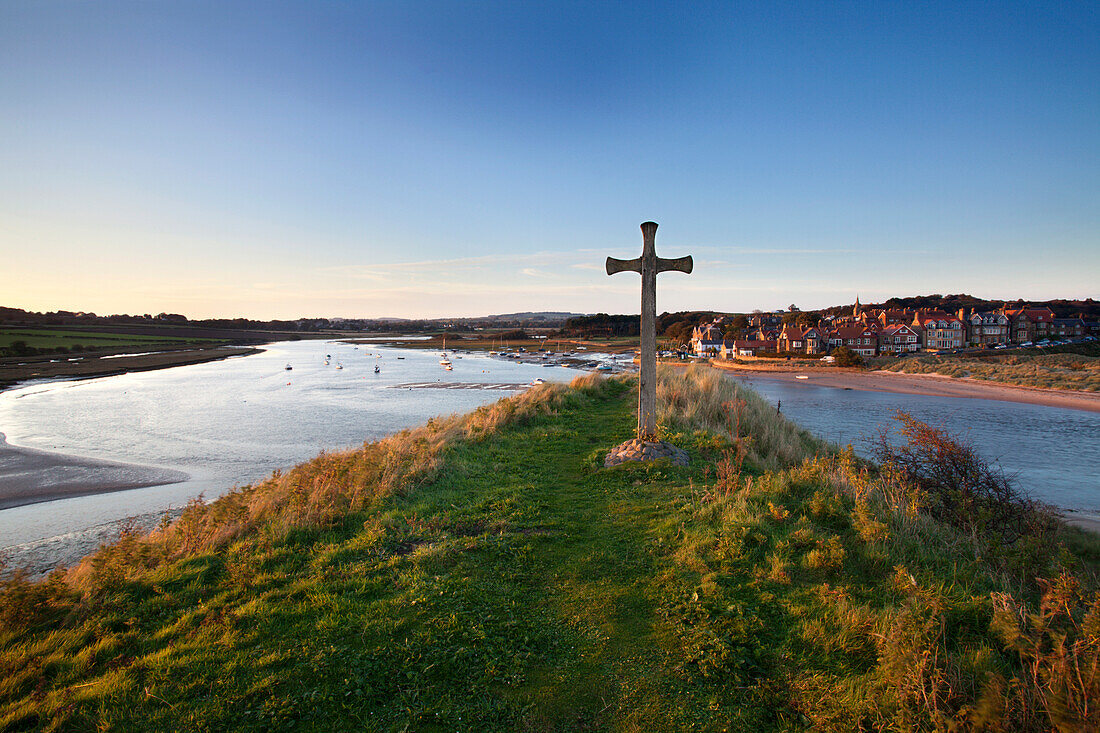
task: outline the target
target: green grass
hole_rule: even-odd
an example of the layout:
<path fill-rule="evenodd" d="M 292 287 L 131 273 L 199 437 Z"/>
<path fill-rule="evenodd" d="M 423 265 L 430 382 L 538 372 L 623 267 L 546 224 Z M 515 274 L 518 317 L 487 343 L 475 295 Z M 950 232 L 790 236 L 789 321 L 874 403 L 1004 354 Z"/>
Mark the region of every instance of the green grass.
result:
<path fill-rule="evenodd" d="M 1006 729 L 1028 727 L 1034 700 L 1021 659 L 991 629 L 999 597 L 1010 610 L 1039 597 L 1035 583 L 972 541 L 920 517 L 889 477 L 877 478 L 847 454 L 834 454 L 779 418 L 753 412 L 752 394 L 697 371 L 663 385 L 684 400 L 692 378 L 714 404 L 745 399 L 739 437 L 705 408 L 695 421 L 662 428 L 694 458 L 688 469 L 662 463 L 601 468 L 607 449 L 632 435 L 636 397 L 629 381 L 586 379 L 569 389 L 548 385 L 463 418 L 441 421 L 350 453 L 330 454 L 203 508 L 194 506 L 177 525 L 147 540 L 131 539 L 42 586 L 10 583 L 0 604 L 0 730 L 775 730 L 930 729 L 949 720 L 1000 719 Z M 715 467 L 738 438 L 768 429 L 770 445 L 788 453 L 781 462 L 756 443 L 747 451 L 744 475 L 717 481 Z M 1062 552 L 1043 569 L 1055 575 L 1066 562 L 1086 577 L 1100 556 L 1095 540 L 1070 532 Z"/>
<path fill-rule="evenodd" d="M 128 335 L 114 333 L 40 329 L 0 329 L 0 348 L 10 347 L 14 342 L 23 341 L 30 347 L 45 350 L 60 347 L 70 348 L 78 344 L 91 349 L 125 347 L 144 347 L 163 343 L 178 344 L 191 342 L 195 340 L 178 337 Z"/>

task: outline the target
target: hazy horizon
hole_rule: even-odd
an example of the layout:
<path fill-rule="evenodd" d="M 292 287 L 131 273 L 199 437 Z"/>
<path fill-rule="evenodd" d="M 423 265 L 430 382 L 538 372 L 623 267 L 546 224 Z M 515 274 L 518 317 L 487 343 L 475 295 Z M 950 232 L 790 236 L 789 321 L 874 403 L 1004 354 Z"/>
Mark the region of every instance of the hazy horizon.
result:
<path fill-rule="evenodd" d="M 192 318 L 461 317 L 525 311 L 636 312 L 638 279 L 604 275 L 604 256 L 636 257 L 642 220 L 658 221 L 657 254 L 695 257 L 695 273 L 660 276 L 658 311 L 811 309 L 920 293 L 990 293 L 1031 300 L 1100 297 L 1100 11 L 1094 3 L 789 5 L 726 3 L 618 5 L 280 2 L 56 2 L 0 5 L 0 235 L 5 305 L 39 311 L 176 312 Z"/>

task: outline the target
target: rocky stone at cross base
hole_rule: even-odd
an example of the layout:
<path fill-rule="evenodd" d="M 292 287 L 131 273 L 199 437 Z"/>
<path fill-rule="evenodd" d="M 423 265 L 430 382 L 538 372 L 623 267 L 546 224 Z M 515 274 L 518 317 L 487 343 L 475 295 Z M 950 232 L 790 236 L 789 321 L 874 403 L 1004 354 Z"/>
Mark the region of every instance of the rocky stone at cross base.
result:
<path fill-rule="evenodd" d="M 665 458 L 670 459 L 673 465 L 687 466 L 689 461 L 687 452 L 668 443 L 660 441 L 646 441 L 636 438 L 627 441 L 613 448 L 607 455 L 604 462 L 604 467 L 609 467 L 632 461 L 653 461 Z"/>

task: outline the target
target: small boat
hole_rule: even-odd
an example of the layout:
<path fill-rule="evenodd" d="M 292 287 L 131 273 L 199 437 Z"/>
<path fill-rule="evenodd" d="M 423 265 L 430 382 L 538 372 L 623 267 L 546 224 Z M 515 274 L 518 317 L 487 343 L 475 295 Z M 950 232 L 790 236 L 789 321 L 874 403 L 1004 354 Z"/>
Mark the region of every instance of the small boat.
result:
<path fill-rule="evenodd" d="M 449 368 L 452 364 L 452 362 L 445 358 L 444 358 L 439 361 L 440 365 L 444 366 Z"/>
<path fill-rule="evenodd" d="M 395 357 L 399 360 L 404 360 L 405 358 L 406 357 L 397 356 L 399 357 Z"/>
<path fill-rule="evenodd" d="M 601 371 L 603 372 L 612 371 L 612 367 L 608 365 L 601 365 L 597 367 L 596 366 L 596 371 Z"/>
<path fill-rule="evenodd" d="M 285 367 L 285 370 L 288 371 L 292 370 L 293 367 L 289 364 L 288 363 Z"/>
<path fill-rule="evenodd" d="M 804 375 L 796 375 L 795 377 L 796 379 L 805 380 L 809 378 L 808 376 Z"/>
<path fill-rule="evenodd" d="M 531 386 L 535 386 L 543 384 L 545 384 L 545 380 L 541 378 L 536 378 L 531 382 Z"/>
<path fill-rule="evenodd" d="M 453 367 L 449 364 L 448 364 L 443 368 L 448 371 L 453 371 Z"/>
<path fill-rule="evenodd" d="M 343 369 L 343 365 L 338 363 L 336 367 L 336 369 L 340 370 Z"/>
<path fill-rule="evenodd" d="M 324 365 L 328 366 L 330 363 L 329 359 L 327 359 L 324 361 Z"/>
<path fill-rule="evenodd" d="M 374 373 L 377 374 L 381 371 L 379 366 L 377 365 L 375 365 L 374 369 Z"/>

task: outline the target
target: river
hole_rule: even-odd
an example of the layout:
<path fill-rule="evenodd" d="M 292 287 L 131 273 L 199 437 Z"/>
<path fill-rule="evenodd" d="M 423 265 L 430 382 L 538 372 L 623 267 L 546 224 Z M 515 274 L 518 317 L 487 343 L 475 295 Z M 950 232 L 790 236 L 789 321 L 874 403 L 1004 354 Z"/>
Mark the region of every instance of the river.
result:
<path fill-rule="evenodd" d="M 753 388 L 772 404 L 780 404 L 784 415 L 822 438 L 841 445 L 851 444 L 860 454 L 869 455 L 870 443 L 882 427 L 896 426 L 893 414 L 899 409 L 972 444 L 983 458 L 997 464 L 1013 479 L 1015 485 L 1036 498 L 1061 508 L 1091 515 L 1100 514 L 1100 413 L 1040 405 L 992 400 L 891 393 L 818 386 L 771 379 L 765 376 L 736 374 L 728 377 Z"/>
<path fill-rule="evenodd" d="M 86 380 L 26 385 L 0 393 L 0 429 L 12 444 L 64 454 L 175 469 L 191 477 L 181 483 L 66 499 L 0 510 L 0 548 L 62 535 L 126 517 L 180 506 L 202 492 L 207 499 L 310 458 L 322 450 L 345 448 L 423 423 L 430 417 L 468 411 L 516 391 L 536 378 L 567 382 L 579 373 L 573 369 L 516 363 L 473 353 L 453 359 L 454 371 L 443 371 L 437 352 L 364 344 L 304 341 L 271 344 L 260 354 L 217 362 Z M 1042 500 L 1070 510 L 1100 515 L 1100 413 L 987 400 L 883 393 L 787 383 L 756 376 L 739 377 L 773 403 L 781 400 L 783 413 L 821 437 L 866 452 L 867 442 L 898 408 L 971 441 L 983 455 L 1017 476 L 1017 484 Z"/>
<path fill-rule="evenodd" d="M 301 341 L 270 344 L 260 354 L 214 362 L 86 380 L 29 384 L 0 393 L 0 430 L 11 444 L 68 455 L 175 469 L 191 477 L 181 483 L 73 498 L 0 510 L 0 548 L 59 535 L 130 516 L 181 506 L 201 492 L 208 499 L 311 458 L 321 451 L 346 448 L 421 424 L 431 417 L 464 412 L 514 393 L 536 378 L 565 382 L 580 374 L 577 370 L 493 359 L 483 354 L 452 355 L 453 372 L 442 369 L 439 352 L 337 342 Z"/>

